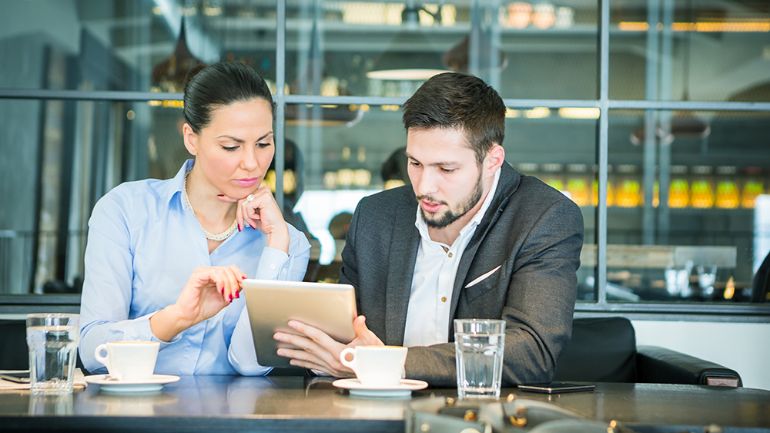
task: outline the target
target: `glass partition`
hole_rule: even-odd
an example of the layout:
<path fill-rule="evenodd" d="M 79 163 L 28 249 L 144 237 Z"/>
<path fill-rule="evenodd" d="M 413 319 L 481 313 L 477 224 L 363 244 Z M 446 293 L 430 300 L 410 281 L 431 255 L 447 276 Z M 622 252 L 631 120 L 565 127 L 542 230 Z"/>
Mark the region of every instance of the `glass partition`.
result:
<path fill-rule="evenodd" d="M 608 260 L 607 265 L 608 299 L 618 301 L 658 301 L 767 302 L 766 288 L 754 283 L 755 273 L 770 251 L 770 216 L 767 203 L 770 198 L 770 158 L 764 138 L 770 136 L 770 113 L 745 112 L 635 111 L 616 110 L 610 114 L 608 198 Z"/>
<path fill-rule="evenodd" d="M 0 88 L 96 91 L 181 92 L 188 72 L 198 66 L 226 59 L 249 63 L 268 79 L 275 80 L 276 11 L 274 2 L 207 1 L 77 0 L 64 2 L 56 0 L 28 0 L 5 5 L 0 21 L 0 55 L 3 59 L 0 76 Z"/>
<path fill-rule="evenodd" d="M 770 69 L 766 66 L 770 55 L 770 4 L 759 0 L 696 0 L 627 0 L 611 2 L 610 63 L 610 98 L 688 101 L 770 101 Z"/>
<path fill-rule="evenodd" d="M 360 199 L 384 189 L 408 184 L 405 155 L 406 137 L 398 106 L 344 104 L 332 105 L 287 105 L 286 152 L 284 181 L 285 213 L 294 215 L 296 223 L 307 231 L 320 245 L 318 260 L 322 266 L 330 266 L 338 270 L 339 253 L 344 245 L 345 225 Z M 532 109 L 508 109 L 506 116 L 506 160 L 515 168 L 524 174 L 535 176 L 564 193 L 581 207 L 585 223 L 585 243 L 595 244 L 595 211 L 598 201 L 595 158 L 597 109 L 579 109 L 572 107 L 552 110 L 540 107 Z M 584 265 L 580 270 L 580 299 L 587 300 L 595 299 L 595 249 L 585 252 Z M 314 278 L 312 266 L 308 279 L 336 280 L 337 275 L 331 275 L 326 268 L 320 269 Z"/>
<path fill-rule="evenodd" d="M 767 314 L 766 308 L 748 303 L 768 302 L 770 161 L 768 148 L 770 105 L 770 3 L 758 0 L 546 0 L 526 1 L 432 0 L 426 1 L 272 0 L 28 0 L 8 3 L 0 20 L 0 143 L 4 180 L 0 192 L 14 201 L 0 213 L 0 296 L 78 292 L 82 279 L 86 226 L 93 204 L 112 187 L 127 180 L 171 177 L 188 156 L 181 142 L 182 102 L 178 100 L 187 73 L 199 65 L 225 60 L 249 63 L 270 82 L 278 107 L 276 150 L 284 155 L 282 169 L 271 168 L 265 181 L 275 188 L 281 178 L 286 219 L 309 235 L 313 248 L 309 280 L 336 281 L 344 234 L 355 204 L 366 195 L 407 183 L 401 152 L 406 143 L 399 106 L 433 73 L 452 70 L 478 75 L 498 90 L 508 104 L 505 145 L 508 162 L 522 173 L 538 177 L 579 204 L 585 221 L 585 240 L 578 277 L 578 298 L 586 311 L 672 311 Z M 610 25 L 600 27 L 602 14 Z"/>
<path fill-rule="evenodd" d="M 472 73 L 484 79 L 498 90 L 504 98 L 532 98 L 592 99 L 596 97 L 597 33 L 597 2 L 592 0 L 562 2 L 518 2 L 490 1 L 476 2 L 457 0 L 429 2 L 291 1 L 287 2 L 287 90 L 292 94 L 307 94 L 327 96 L 352 95 L 408 97 L 431 75 L 445 71 Z"/>
<path fill-rule="evenodd" d="M 87 223 L 93 206 L 102 195 L 121 182 L 151 177 L 172 178 L 188 155 L 183 145 L 179 131 L 182 116 L 179 101 L 152 100 L 147 102 L 47 100 L 24 100 L 0 99 L 0 149 L 5 156 L 0 160 L 1 172 L 10 174 L 0 186 L 0 195 L 11 198 L 14 206 L 6 206 L 0 217 L 0 294 L 54 294 L 79 292 L 83 275 L 83 256 L 87 231 Z"/>

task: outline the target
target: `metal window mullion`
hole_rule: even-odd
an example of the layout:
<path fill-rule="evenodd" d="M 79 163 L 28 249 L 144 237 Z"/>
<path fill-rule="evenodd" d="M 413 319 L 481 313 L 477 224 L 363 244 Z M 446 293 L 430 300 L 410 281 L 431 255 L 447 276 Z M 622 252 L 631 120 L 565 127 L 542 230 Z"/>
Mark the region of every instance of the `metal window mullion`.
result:
<path fill-rule="evenodd" d="M 671 142 L 665 140 L 660 142 L 658 160 L 659 171 L 658 175 L 659 185 L 659 205 L 657 209 L 657 243 L 662 244 L 668 244 L 670 231 L 670 215 L 668 203 L 670 182 L 671 152 L 672 154 Z M 673 63 L 673 24 L 675 4 L 675 0 L 664 0 L 662 14 L 663 29 L 662 33 L 660 70 L 661 82 L 659 99 L 671 99 L 673 86 L 672 79 Z M 663 137 L 671 133 L 671 119 L 672 115 L 670 111 L 657 111 L 659 126 L 663 132 Z"/>
<path fill-rule="evenodd" d="M 183 93 L 164 93 L 144 91 L 96 91 L 0 88 L 0 99 L 47 100 L 53 99 L 87 101 L 126 101 L 183 100 Z M 620 100 L 607 100 L 610 109 L 643 110 L 647 109 L 660 110 L 721 111 L 745 111 L 770 112 L 770 102 L 695 101 Z M 287 95 L 276 92 L 276 105 L 280 98 L 284 104 L 359 104 L 382 105 L 401 105 L 408 98 L 402 97 L 353 96 L 340 96 L 336 97 L 313 95 Z M 594 100 L 555 99 L 530 99 L 504 98 L 504 105 L 515 108 L 530 108 L 535 107 L 558 108 L 565 107 L 598 108 L 601 102 Z M 285 59 L 285 31 L 283 40 L 276 45 L 276 54 Z M 285 69 L 285 64 L 276 62 L 277 72 Z M 285 71 L 283 78 L 285 84 Z"/>
<path fill-rule="evenodd" d="M 162 100 L 183 100 L 183 93 L 138 91 L 109 91 L 111 90 L 97 91 L 67 90 L 31 89 L 18 89 L 0 88 L 0 99 L 46 99 L 107 101 L 139 101 Z"/>
<path fill-rule="evenodd" d="M 697 101 L 651 101 L 629 100 L 612 100 L 608 102 L 611 109 L 646 110 L 646 109 L 661 110 L 706 111 L 770 111 L 770 102 L 719 102 Z"/>
<path fill-rule="evenodd" d="M 643 148 L 642 178 L 643 194 L 644 200 L 642 218 L 642 244 L 651 246 L 655 241 L 655 211 L 653 205 L 654 186 L 656 166 L 657 126 L 657 116 L 654 110 L 644 110 L 644 139 L 640 141 Z M 646 41 L 647 45 L 646 56 L 645 85 L 645 99 L 651 100 L 660 99 L 659 89 L 660 83 L 659 79 L 660 57 L 658 28 L 660 23 L 660 5 L 659 0 L 648 0 L 648 10 L 647 21 L 649 30 L 646 34 Z"/>
<path fill-rule="evenodd" d="M 600 17 L 599 30 L 599 106 L 600 112 L 598 138 L 598 170 L 599 178 L 597 218 L 596 228 L 597 232 L 597 284 L 597 304 L 604 306 L 607 302 L 606 286 L 607 282 L 607 222 L 608 148 L 609 82 L 609 25 L 610 19 L 609 0 L 599 0 Z"/>
<path fill-rule="evenodd" d="M 286 5 L 284 1 L 278 1 L 276 15 L 276 97 L 274 101 L 276 105 L 275 116 L 275 130 L 274 135 L 275 139 L 276 151 L 274 156 L 276 173 L 275 198 L 280 209 L 283 209 L 284 196 L 283 189 L 284 158 L 285 152 L 285 139 L 284 135 L 285 121 L 285 73 L 286 19 Z"/>

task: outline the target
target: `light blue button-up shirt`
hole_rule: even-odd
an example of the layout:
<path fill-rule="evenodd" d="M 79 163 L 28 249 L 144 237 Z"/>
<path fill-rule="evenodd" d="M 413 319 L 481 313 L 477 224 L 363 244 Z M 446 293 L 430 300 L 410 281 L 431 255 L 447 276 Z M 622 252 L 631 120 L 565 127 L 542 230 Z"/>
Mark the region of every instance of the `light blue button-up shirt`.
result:
<path fill-rule="evenodd" d="M 109 341 L 128 340 L 160 341 L 151 333 L 149 319 L 154 313 L 175 302 L 194 269 L 203 266 L 236 266 L 250 278 L 300 281 L 306 272 L 310 247 L 304 235 L 289 224 L 290 242 L 288 253 L 268 247 L 263 233 L 248 227 L 234 234 L 209 254 L 207 240 L 192 210 L 183 205 L 182 192 L 185 174 L 192 168 L 194 161 L 188 160 L 173 179 L 165 180 L 147 180 L 124 183 L 113 189 L 98 201 L 90 218 L 88 240 L 85 255 L 85 278 L 81 302 L 80 355 L 86 369 L 93 373 L 106 372 L 106 368 L 94 358 L 94 351 L 98 345 Z M 155 374 L 236 374 L 256 375 L 269 373 L 270 368 L 260 366 L 257 361 L 243 295 L 213 317 L 189 328 L 167 343 L 162 342 L 155 370 Z"/>

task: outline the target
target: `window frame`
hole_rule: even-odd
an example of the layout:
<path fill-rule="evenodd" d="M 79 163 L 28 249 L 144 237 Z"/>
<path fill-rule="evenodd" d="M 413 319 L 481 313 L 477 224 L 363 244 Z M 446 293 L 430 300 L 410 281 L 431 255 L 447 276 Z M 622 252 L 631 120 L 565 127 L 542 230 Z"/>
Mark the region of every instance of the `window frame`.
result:
<path fill-rule="evenodd" d="M 770 304 L 732 304 L 680 302 L 676 303 L 654 302 L 627 303 L 607 301 L 607 208 L 609 115 L 611 110 L 626 109 L 652 111 L 676 110 L 709 111 L 743 111 L 770 112 L 770 102 L 722 102 L 635 100 L 614 100 L 609 97 L 610 0 L 598 0 L 598 97 L 592 100 L 550 99 L 504 99 L 505 106 L 514 109 L 530 109 L 536 107 L 555 109 L 566 107 L 595 108 L 599 110 L 596 150 L 597 154 L 599 198 L 596 213 L 597 262 L 596 267 L 596 298 L 592 301 L 577 301 L 576 316 L 619 315 L 641 318 L 667 320 L 692 320 L 766 322 L 770 316 Z M 402 105 L 407 98 L 403 97 L 287 95 L 283 92 L 286 81 L 286 2 L 276 2 L 276 92 L 274 99 L 276 109 L 275 130 L 276 199 L 282 207 L 283 201 L 284 142 L 285 112 L 287 104 L 345 104 Z M 29 100 L 127 101 L 144 102 L 155 100 L 182 100 L 182 93 L 159 93 L 139 91 L 89 91 L 33 89 L 0 89 L 0 100 L 18 99 Z M 15 315 L 39 310 L 42 306 L 51 311 L 78 311 L 80 300 L 80 294 L 54 295 L 0 295 L 0 315 Z"/>

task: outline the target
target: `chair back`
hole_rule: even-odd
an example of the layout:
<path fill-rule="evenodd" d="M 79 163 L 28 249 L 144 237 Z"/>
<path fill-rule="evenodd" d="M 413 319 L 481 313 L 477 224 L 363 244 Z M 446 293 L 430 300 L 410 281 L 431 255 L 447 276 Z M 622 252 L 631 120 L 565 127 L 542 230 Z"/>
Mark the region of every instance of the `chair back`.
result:
<path fill-rule="evenodd" d="M 22 320 L 0 320 L 0 370 L 24 370 L 28 369 L 28 354 L 26 338 L 26 323 Z"/>
<path fill-rule="evenodd" d="M 628 319 L 621 317 L 608 317 L 606 318 L 579 318 L 574 320 L 572 338 L 570 342 L 563 350 L 557 363 L 554 381 L 618 382 L 636 382 L 636 345 L 634 328 Z"/>

